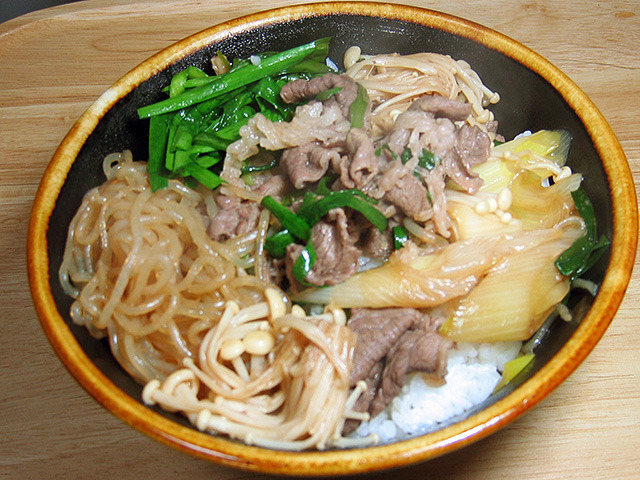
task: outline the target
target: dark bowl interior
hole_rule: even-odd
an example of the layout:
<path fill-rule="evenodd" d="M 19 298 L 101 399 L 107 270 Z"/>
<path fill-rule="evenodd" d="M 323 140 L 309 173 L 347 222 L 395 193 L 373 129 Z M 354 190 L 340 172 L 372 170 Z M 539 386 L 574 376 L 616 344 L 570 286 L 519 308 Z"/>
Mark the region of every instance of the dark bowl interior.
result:
<path fill-rule="evenodd" d="M 585 179 L 584 186 L 594 203 L 600 233 L 611 236 L 613 228 L 609 185 L 600 158 L 582 122 L 559 93 L 544 78 L 505 54 L 487 47 L 469 38 L 408 21 L 362 15 L 338 14 L 327 16 L 323 15 L 248 28 L 189 55 L 143 82 L 127 94 L 103 117 L 82 148 L 65 181 L 51 218 L 48 231 L 50 287 L 60 312 L 87 355 L 111 381 L 134 399 L 140 402 L 141 388 L 119 366 L 111 355 L 108 344 L 91 337 L 86 330 L 73 324 L 69 317 L 70 298 L 64 294 L 57 280 L 57 274 L 62 258 L 68 226 L 85 192 L 104 181 L 101 165 L 103 158 L 109 153 L 130 149 L 137 160 L 147 160 L 147 121 L 137 120 L 136 109 L 162 98 L 161 89 L 169 84 L 171 76 L 191 64 L 209 71 L 209 59 L 218 50 L 230 57 L 245 57 L 261 51 L 282 50 L 322 37 L 332 36 L 330 57 L 339 65 L 346 49 L 352 45 L 360 45 L 364 53 L 383 53 L 396 52 L 404 54 L 422 51 L 438 52 L 468 61 L 490 88 L 500 93 L 501 101 L 492 109 L 500 125 L 499 131 L 508 139 L 525 130 L 565 128 L 571 132 L 574 139 L 568 164 L 576 171 L 583 173 Z M 575 322 L 556 322 L 552 333 L 538 349 L 534 364 L 506 389 L 493 396 L 475 410 L 482 408 L 505 396 L 537 371 L 557 353 L 579 325 Z M 589 278 L 598 282 L 603 279 L 609 258 L 605 254 L 589 274 Z M 182 416 L 163 412 L 166 417 L 185 425 L 190 425 Z M 580 307 L 588 307 L 590 300 L 585 298 Z"/>

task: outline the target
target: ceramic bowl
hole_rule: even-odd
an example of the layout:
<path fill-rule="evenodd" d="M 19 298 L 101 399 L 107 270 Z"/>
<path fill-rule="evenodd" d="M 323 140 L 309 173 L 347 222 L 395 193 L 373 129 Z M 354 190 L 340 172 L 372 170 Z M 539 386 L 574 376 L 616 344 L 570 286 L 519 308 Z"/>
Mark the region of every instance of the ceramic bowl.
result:
<path fill-rule="evenodd" d="M 211 27 L 169 47 L 132 70 L 102 95 L 76 123 L 57 150 L 45 174 L 35 200 L 30 226 L 28 264 L 33 299 L 45 332 L 63 363 L 90 394 L 117 416 L 154 439 L 198 457 L 244 469 L 281 474 L 332 475 L 381 470 L 427 460 L 479 440 L 514 420 L 552 391 L 585 359 L 612 321 L 628 283 L 635 256 L 637 236 L 637 206 L 632 177 L 624 154 L 613 132 L 595 106 L 570 79 L 541 56 L 508 37 L 477 24 L 437 12 L 406 6 L 385 4 L 340 2 L 293 6 L 251 15 Z M 490 88 L 500 93 L 502 99 L 493 109 L 506 139 L 524 130 L 569 128 L 574 139 L 568 164 L 586 176 L 584 185 L 595 206 L 599 231 L 611 239 L 611 248 L 589 273 L 589 278 L 602 285 L 596 299 L 584 298 L 575 312 L 576 321 L 555 323 L 552 333 L 538 349 L 534 363 L 508 386 L 462 418 L 456 419 L 435 432 L 395 443 L 358 449 L 299 452 L 274 451 L 199 432 L 180 416 L 147 407 L 141 401 L 141 388 L 118 366 L 105 342 L 97 340 L 69 320 L 70 301 L 56 280 L 69 223 L 86 191 L 104 181 L 101 166 L 104 155 L 129 148 L 136 159 L 147 159 L 147 123 L 137 120 L 136 108 L 157 101 L 172 75 L 189 65 L 203 66 L 218 49 L 230 57 L 246 57 L 259 51 L 282 50 L 325 36 L 333 37 L 330 55 L 339 63 L 347 46 L 360 45 L 364 52 L 400 52 L 434 51 L 469 61 Z"/>

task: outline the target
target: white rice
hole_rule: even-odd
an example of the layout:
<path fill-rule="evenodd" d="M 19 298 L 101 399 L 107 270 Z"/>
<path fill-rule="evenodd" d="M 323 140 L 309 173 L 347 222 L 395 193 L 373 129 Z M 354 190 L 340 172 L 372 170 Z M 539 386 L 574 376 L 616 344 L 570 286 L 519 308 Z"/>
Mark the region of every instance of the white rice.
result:
<path fill-rule="evenodd" d="M 374 433 L 378 435 L 380 443 L 398 440 L 411 436 L 437 430 L 445 422 L 456 416 L 460 415 L 487 399 L 491 394 L 501 378 L 501 373 L 506 362 L 517 357 L 521 347 L 521 342 L 502 342 L 498 343 L 477 344 L 459 343 L 449 353 L 447 368 L 446 383 L 436 386 L 428 384 L 419 373 L 413 374 L 399 396 L 395 398 L 386 410 L 370 421 L 363 424 L 354 432 L 354 436 L 363 437 Z"/>

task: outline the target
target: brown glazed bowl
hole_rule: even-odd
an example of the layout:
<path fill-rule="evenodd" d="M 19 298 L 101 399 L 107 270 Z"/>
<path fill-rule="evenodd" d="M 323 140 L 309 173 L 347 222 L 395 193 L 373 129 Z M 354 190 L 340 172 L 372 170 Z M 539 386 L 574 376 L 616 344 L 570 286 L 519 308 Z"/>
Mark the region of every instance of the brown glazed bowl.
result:
<path fill-rule="evenodd" d="M 414 7 L 375 3 L 343 2 L 293 6 L 251 15 L 217 25 L 174 44 L 138 66 L 107 90 L 79 119 L 53 156 L 37 193 L 30 222 L 28 264 L 33 299 L 44 330 L 63 363 L 88 392 L 113 413 L 148 436 L 197 457 L 248 470 L 291 475 L 335 475 L 382 470 L 423 461 L 460 448 L 489 435 L 533 407 L 574 371 L 601 338 L 614 316 L 628 284 L 636 252 L 638 216 L 634 185 L 626 158 L 612 130 L 592 102 L 566 75 L 530 49 L 499 33 L 460 18 Z M 534 363 L 509 385 L 470 413 L 429 434 L 394 443 L 358 449 L 296 452 L 277 451 L 256 447 L 198 431 L 181 416 L 146 407 L 141 401 L 141 388 L 117 365 L 106 343 L 92 338 L 85 329 L 72 324 L 69 315 L 70 302 L 56 280 L 69 224 L 86 191 L 102 182 L 101 161 L 108 153 L 130 149 L 137 160 L 147 159 L 147 123 L 137 120 L 136 108 L 157 101 L 172 75 L 189 65 L 203 66 L 218 49 L 230 57 L 245 57 L 261 51 L 282 50 L 325 36 L 333 36 L 330 56 L 339 64 L 346 48 L 357 43 L 365 53 L 435 51 L 468 61 L 491 89 L 500 93 L 502 99 L 493 109 L 506 139 L 524 130 L 568 128 L 574 139 L 568 165 L 585 175 L 584 185 L 595 206 L 599 231 L 611 239 L 611 246 L 588 275 L 602 286 L 595 299 L 584 297 L 575 310 L 576 321 L 556 323 L 537 353 Z"/>

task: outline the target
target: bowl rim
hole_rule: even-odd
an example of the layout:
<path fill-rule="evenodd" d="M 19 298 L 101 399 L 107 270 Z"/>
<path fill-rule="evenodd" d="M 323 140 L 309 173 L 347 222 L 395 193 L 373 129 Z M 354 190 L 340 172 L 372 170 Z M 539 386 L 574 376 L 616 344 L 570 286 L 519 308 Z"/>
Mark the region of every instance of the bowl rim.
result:
<path fill-rule="evenodd" d="M 302 4 L 265 10 L 220 23 L 178 41 L 152 56 L 127 73 L 100 96 L 83 114 L 65 137 L 51 159 L 35 197 L 30 218 L 27 251 L 27 269 L 34 306 L 49 341 L 65 366 L 76 379 L 98 402 L 127 423 L 156 440 L 194 456 L 242 469 L 276 474 L 313 476 L 369 472 L 407 465 L 439 456 L 485 437 L 514 420 L 539 402 L 571 374 L 592 350 L 613 319 L 628 285 L 635 260 L 638 236 L 638 211 L 634 182 L 624 152 L 613 131 L 595 105 L 571 79 L 539 54 L 501 33 L 468 20 L 421 7 L 375 2 L 350 1 Z M 56 201 L 70 168 L 87 138 L 107 111 L 121 98 L 141 83 L 170 65 L 207 46 L 239 33 L 270 25 L 311 16 L 329 16 L 342 14 L 382 17 L 425 25 L 473 40 L 510 57 L 541 76 L 561 95 L 583 123 L 602 161 L 611 191 L 613 222 L 610 263 L 594 303 L 571 338 L 538 372 L 507 396 L 462 421 L 435 432 L 395 443 L 356 449 L 294 452 L 270 450 L 203 433 L 175 422 L 150 409 L 118 388 L 88 358 L 58 310 L 49 286 L 47 229 Z"/>

